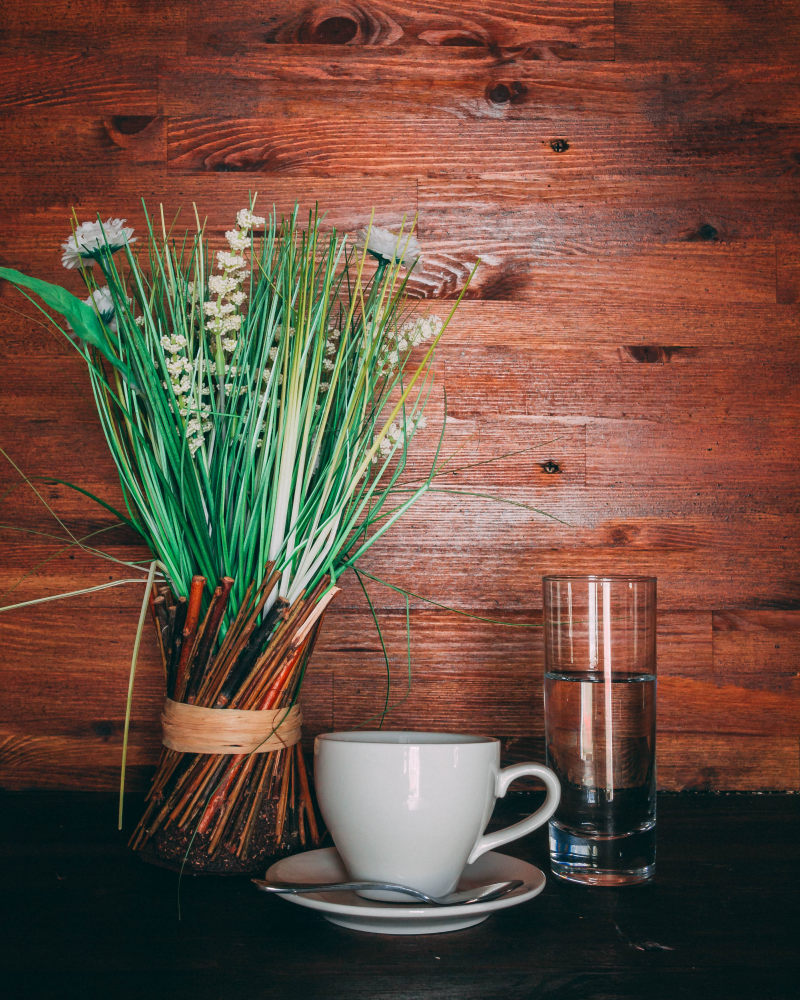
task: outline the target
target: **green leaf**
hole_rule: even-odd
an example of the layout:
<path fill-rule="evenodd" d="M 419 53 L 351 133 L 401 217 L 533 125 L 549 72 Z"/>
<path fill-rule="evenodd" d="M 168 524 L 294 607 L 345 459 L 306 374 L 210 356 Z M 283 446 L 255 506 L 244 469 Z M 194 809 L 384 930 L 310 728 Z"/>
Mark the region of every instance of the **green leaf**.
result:
<path fill-rule="evenodd" d="M 31 277 L 13 269 L 0 267 L 0 278 L 4 278 L 19 287 L 27 288 L 39 296 L 45 304 L 64 317 L 79 337 L 100 351 L 107 360 L 127 377 L 131 378 L 131 374 L 127 366 L 112 353 L 107 331 L 93 308 L 60 286 Z"/>

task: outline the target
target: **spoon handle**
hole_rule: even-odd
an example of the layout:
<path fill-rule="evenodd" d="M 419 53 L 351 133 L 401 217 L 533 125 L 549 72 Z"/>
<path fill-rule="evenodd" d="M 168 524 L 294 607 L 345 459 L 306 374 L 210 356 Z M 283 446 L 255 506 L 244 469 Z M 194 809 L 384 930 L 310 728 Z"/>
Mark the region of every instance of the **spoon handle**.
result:
<path fill-rule="evenodd" d="M 373 890 L 387 890 L 402 893 L 426 902 L 434 902 L 433 898 L 421 891 L 413 888 L 397 884 L 365 881 L 354 881 L 331 883 L 288 883 L 277 881 L 268 881 L 260 879 L 252 879 L 253 883 L 261 890 L 279 894 L 296 894 L 314 892 Z"/>

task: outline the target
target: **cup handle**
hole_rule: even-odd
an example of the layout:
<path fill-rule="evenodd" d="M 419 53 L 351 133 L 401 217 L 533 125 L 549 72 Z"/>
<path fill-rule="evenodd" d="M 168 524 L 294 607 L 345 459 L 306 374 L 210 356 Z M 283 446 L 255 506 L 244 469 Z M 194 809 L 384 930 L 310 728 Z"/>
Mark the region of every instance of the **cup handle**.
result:
<path fill-rule="evenodd" d="M 532 763 L 522 763 L 502 769 L 497 773 L 495 783 L 495 794 L 498 799 L 504 797 L 511 783 L 521 777 L 530 775 L 539 777 L 546 786 L 546 799 L 542 806 L 528 817 L 502 829 L 481 836 L 472 850 L 467 863 L 471 864 L 488 851 L 526 835 L 541 826 L 550 819 L 559 804 L 561 793 L 559 782 L 553 771 L 543 765 Z"/>

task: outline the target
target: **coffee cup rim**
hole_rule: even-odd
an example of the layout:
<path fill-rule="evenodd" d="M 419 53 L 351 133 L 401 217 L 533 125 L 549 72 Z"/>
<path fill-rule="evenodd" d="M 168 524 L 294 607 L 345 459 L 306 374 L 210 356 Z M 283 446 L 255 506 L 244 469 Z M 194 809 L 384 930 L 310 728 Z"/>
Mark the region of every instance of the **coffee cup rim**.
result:
<path fill-rule="evenodd" d="M 405 746 L 448 747 L 453 746 L 499 744 L 498 738 L 471 734 L 408 730 L 354 730 L 352 731 L 336 731 L 319 734 L 316 739 L 334 743 L 355 744 L 367 746 L 383 746 L 388 747 Z"/>

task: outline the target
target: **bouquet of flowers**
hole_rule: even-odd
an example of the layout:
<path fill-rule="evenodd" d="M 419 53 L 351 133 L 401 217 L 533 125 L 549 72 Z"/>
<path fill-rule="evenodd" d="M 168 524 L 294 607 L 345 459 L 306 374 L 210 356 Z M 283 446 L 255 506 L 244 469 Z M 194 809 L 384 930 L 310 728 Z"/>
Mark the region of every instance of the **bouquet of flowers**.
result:
<path fill-rule="evenodd" d="M 90 295 L 82 300 L 64 289 L 3 267 L 0 272 L 38 306 L 62 315 L 64 324 L 45 313 L 84 358 L 104 433 L 118 471 L 127 510 L 119 516 L 143 537 L 154 557 L 149 596 L 165 677 L 164 745 L 143 816 L 132 838 L 133 847 L 197 867 L 237 870 L 257 868 L 265 857 L 316 839 L 317 831 L 300 745 L 298 693 L 322 614 L 337 591 L 336 580 L 430 487 L 430 477 L 397 496 L 409 442 L 423 424 L 431 386 L 433 353 L 447 322 L 414 314 L 407 293 L 408 274 L 419 256 L 418 243 L 409 228 L 395 234 L 370 226 L 353 242 L 334 231 L 324 234 L 316 211 L 300 226 L 297 209 L 286 219 L 258 217 L 251 206 L 239 212 L 224 249 L 213 251 L 195 209 L 195 228 L 177 235 L 160 219 L 147 218 L 145 249 L 122 218 L 78 224 L 64 245 L 63 266 L 78 270 Z"/>

